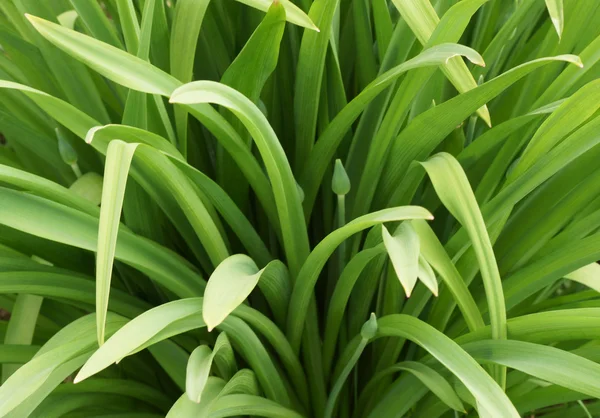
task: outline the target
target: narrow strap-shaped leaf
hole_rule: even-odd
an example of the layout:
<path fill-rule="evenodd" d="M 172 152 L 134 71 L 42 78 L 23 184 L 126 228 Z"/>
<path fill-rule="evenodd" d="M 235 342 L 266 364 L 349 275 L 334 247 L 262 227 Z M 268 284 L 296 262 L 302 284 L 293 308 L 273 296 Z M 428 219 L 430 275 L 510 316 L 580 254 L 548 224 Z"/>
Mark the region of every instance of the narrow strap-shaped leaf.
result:
<path fill-rule="evenodd" d="M 217 265 L 230 254 L 223 236 L 217 224 L 218 218 L 215 213 L 212 217 L 204 202 L 203 197 L 194 187 L 188 178 L 163 153 L 156 153 L 146 147 L 140 147 L 137 152 L 147 165 L 161 174 L 165 184 L 169 186 L 170 190 L 204 247 L 213 265 Z"/>
<path fill-rule="evenodd" d="M 338 376 L 336 381 L 333 386 L 327 402 L 325 411 L 324 418 L 332 418 L 338 397 L 346 380 L 355 366 L 368 343 L 377 333 L 377 321 L 375 315 L 372 313 L 370 318 L 363 326 L 361 330 L 361 339 L 359 343 L 356 347 L 352 356 L 346 364 L 341 372 Z"/>
<path fill-rule="evenodd" d="M 0 223 L 22 231 L 41 237 L 92 251 L 97 251 L 98 218 L 48 200 L 24 193 L 0 187 L 0 195 L 2 199 Z M 119 233 L 115 257 L 147 273 L 154 279 L 159 281 L 165 286 L 181 296 L 198 295 L 203 286 L 198 274 L 191 269 L 189 264 L 176 254 L 154 243 L 135 235 L 127 230 L 122 229 Z"/>
<path fill-rule="evenodd" d="M 431 213 L 421 207 L 407 206 L 405 207 L 391 208 L 369 214 L 356 219 L 333 232 L 320 242 L 310 254 L 303 266 L 294 285 L 290 302 L 287 329 L 288 338 L 293 348 L 298 352 L 300 348 L 300 344 L 308 308 L 316 282 L 322 269 L 339 244 L 354 234 L 370 227 L 387 222 L 398 221 L 409 219 L 432 219 Z"/>
<path fill-rule="evenodd" d="M 564 23 L 563 0 L 545 0 L 549 15 L 555 28 L 559 38 L 560 39 L 563 31 Z"/>
<path fill-rule="evenodd" d="M 355 197 L 351 195 L 352 216 L 356 217 L 368 212 L 377 188 L 373 186 L 378 183 L 384 168 L 390 145 L 398 133 L 418 95 L 436 72 L 436 68 L 430 67 L 423 67 L 411 72 L 403 79 L 393 95 L 388 110 L 383 116 L 380 125 L 371 140 L 369 135 L 355 138 L 352 144 L 349 160 L 354 160 L 362 167 Z M 446 12 L 424 46 L 425 51 L 446 42 L 457 42 L 467 28 L 470 19 L 482 4 L 483 0 L 468 0 L 457 3 Z M 482 58 L 473 54 L 465 57 L 477 65 L 485 65 Z M 449 58 L 443 66 L 460 58 Z M 366 160 L 362 154 L 367 153 Z M 430 81 L 429 86 L 435 85 Z"/>
<path fill-rule="evenodd" d="M 296 72 L 294 103 L 295 129 L 295 141 L 294 168 L 296 172 L 301 172 L 306 160 L 313 146 L 315 139 L 320 94 L 326 55 L 331 33 L 331 27 L 335 11 L 338 6 L 339 0 L 315 0 L 309 12 L 309 16 L 314 19 L 321 32 L 305 31 L 301 41 Z"/>
<path fill-rule="evenodd" d="M 176 3 L 175 10 L 171 32 L 170 55 L 170 67 L 171 75 L 183 83 L 192 82 L 192 76 L 194 60 L 200 31 L 210 0 L 183 0 Z M 177 106 L 174 109 L 179 145 L 184 156 L 187 152 L 188 118 L 188 111 Z"/>
<path fill-rule="evenodd" d="M 418 276 L 422 283 L 431 291 L 434 296 L 438 296 L 438 283 L 434 272 L 432 268 L 428 262 L 424 257 L 420 255 L 418 263 Z"/>
<path fill-rule="evenodd" d="M 131 54 L 136 55 L 139 49 L 140 35 L 141 29 L 138 21 L 134 3 L 133 0 L 116 0 L 119 16 L 119 18 L 127 50 Z"/>
<path fill-rule="evenodd" d="M 26 346 L 31 344 L 33 339 L 35 328 L 39 313 L 43 300 L 41 296 L 26 294 L 19 294 L 13 307 L 4 338 L 4 345 L 21 345 Z M 5 382 L 20 366 L 11 364 L 2 364 L 2 382 Z"/>
<path fill-rule="evenodd" d="M 415 34 L 422 45 L 426 45 L 439 22 L 439 18 L 435 10 L 429 0 L 420 0 L 409 2 L 404 2 L 400 0 L 394 0 L 393 2 Z M 460 93 L 463 93 L 477 87 L 477 83 L 462 60 L 458 57 L 450 60 L 449 63 L 443 66 L 442 70 Z M 489 111 L 485 105 L 477 110 L 477 114 L 491 127 L 491 121 Z"/>
<path fill-rule="evenodd" d="M 104 343 L 104 330 L 110 290 L 113 265 L 121 213 L 129 171 L 134 152 L 138 144 L 129 144 L 117 140 L 110 143 L 107 150 L 104 177 L 101 208 L 99 222 L 96 264 L 96 284 L 97 288 L 96 301 L 97 336 L 99 345 Z"/>
<path fill-rule="evenodd" d="M 274 321 L 284 330 L 288 311 L 288 306 L 292 288 L 292 282 L 287 268 L 285 264 L 278 260 L 273 260 L 266 265 L 257 286 L 264 295 L 273 313 Z"/>
<path fill-rule="evenodd" d="M 126 87 L 148 93 L 169 96 L 182 83 L 175 78 L 144 61 L 123 51 L 76 32 L 68 30 L 50 22 L 30 16 L 40 33 L 53 43 L 106 77 Z M 216 110 L 203 103 L 196 105 L 189 105 L 188 110 L 196 117 L 215 135 L 222 145 L 232 156 L 241 168 L 262 204 L 271 222 L 276 229 L 280 229 L 271 187 L 260 166 L 239 135 Z M 51 101 L 52 106 L 47 105 L 43 106 L 45 110 L 62 123 L 65 118 L 54 108 L 58 106 L 68 113 L 69 119 L 63 123 L 83 139 L 91 128 L 99 124 L 67 103 L 30 88 L 24 87 L 16 83 L 6 82 L 8 88 L 20 89 L 43 96 L 32 95 L 38 102 L 44 99 Z M 303 233 L 298 231 L 297 236 L 302 237 Z M 300 228 L 301 222 L 295 222 Z M 85 133 L 82 125 L 86 126 Z M 304 254 L 305 250 L 297 253 Z M 77 113 L 77 118 L 72 117 Z"/>
<path fill-rule="evenodd" d="M 483 319 L 471 294 L 463 279 L 441 243 L 431 228 L 425 221 L 416 220 L 411 222 L 420 239 L 420 248 L 421 254 L 439 274 L 453 296 L 461 311 L 470 330 L 475 330 L 484 326 Z M 443 319 L 441 315 L 431 317 L 430 324 L 435 326 Z"/>
<path fill-rule="evenodd" d="M 554 57 L 542 58 L 528 62 L 512 69 L 468 92 L 464 93 L 425 112 L 411 121 L 395 140 L 391 147 L 378 194 L 378 204 L 388 205 L 392 202 L 397 202 L 411 199 L 422 177 L 418 170 L 407 173 L 412 161 L 427 158 L 446 136 L 450 133 L 480 105 L 492 99 L 511 85 L 537 68 L 555 61 L 563 61 L 582 66 L 581 62 L 577 56 L 569 55 L 563 55 Z"/>
<path fill-rule="evenodd" d="M 6 344 L 0 344 L 0 361 L 3 365 L 7 363 L 14 364 L 24 364 L 31 360 L 39 349 L 39 346 L 33 345 L 28 345 L 16 344 L 12 345 Z"/>
<path fill-rule="evenodd" d="M 285 10 L 282 4 L 275 1 L 265 16 L 232 63 L 228 66 L 220 81 L 242 93 L 254 103 L 258 104 L 265 84 L 277 66 L 281 42 L 285 27 Z M 242 207 L 247 206 L 248 198 L 248 184 L 240 179 L 241 173 L 239 169 L 231 164 L 231 157 L 220 148 L 217 163 L 217 178 L 231 197 Z M 249 147 L 252 143 L 241 121 L 229 112 L 224 111 L 223 115 L 240 134 Z"/>
<path fill-rule="evenodd" d="M 368 248 L 355 255 L 347 264 L 337 282 L 329 303 L 329 307 L 327 313 L 323 344 L 323 363 L 326 376 L 328 376 L 332 368 L 336 346 L 339 342 L 338 340 L 340 329 L 345 311 L 353 289 L 361 274 L 368 264 L 376 257 L 384 254 L 385 248 L 383 243 L 372 248 Z"/>
<path fill-rule="evenodd" d="M 261 397 L 257 396 L 241 394 L 233 394 L 220 397 L 212 404 L 211 411 L 208 415 L 209 418 L 220 418 L 224 417 L 237 416 L 241 414 L 258 416 L 270 418 L 304 418 L 302 415 L 290 409 L 284 407 L 277 403 Z"/>
<path fill-rule="evenodd" d="M 86 363 L 75 378 L 75 382 L 82 381 L 145 346 L 149 343 L 153 343 L 191 329 L 205 327 L 201 315 L 202 298 L 189 298 L 167 303 L 146 312 L 126 324 L 101 346 Z M 193 325 L 190 321 L 182 322 L 188 318 L 193 318 Z"/>
<path fill-rule="evenodd" d="M 511 181 L 531 167 L 535 162 L 539 158 L 547 153 L 567 135 L 583 123 L 595 113 L 600 107 L 600 80 L 596 80 L 587 84 L 566 100 L 548 117 L 536 132 L 527 145 L 515 167 L 510 174 L 509 181 Z"/>
<path fill-rule="evenodd" d="M 123 46 L 113 25 L 103 11 L 100 5 L 96 2 L 90 2 L 86 0 L 70 0 L 71 3 L 79 16 L 94 37 L 99 40 L 110 44 L 118 48 L 122 48 Z"/>
<path fill-rule="evenodd" d="M 385 89 L 390 86 L 403 74 L 412 69 L 429 66 L 436 66 L 442 64 L 452 57 L 459 55 L 466 55 L 471 60 L 476 62 L 481 58 L 474 50 L 460 45 L 452 44 L 443 44 L 429 49 L 412 59 L 405 62 L 389 70 L 378 77 L 366 87 L 360 94 L 347 104 L 331 122 L 320 136 L 303 169 L 300 173 L 300 183 L 305 192 L 305 199 L 303 203 L 305 208 L 305 213 L 309 216 L 324 175 L 338 147 L 351 125 L 372 100 Z"/>
<path fill-rule="evenodd" d="M 46 179 L 18 169 L 4 165 L 0 165 L 0 179 L 1 181 L 29 191 L 40 196 L 79 210 L 94 216 L 98 216 L 98 208 L 80 194 L 76 193 L 58 184 Z"/>
<path fill-rule="evenodd" d="M 284 7 L 286 14 L 286 18 L 288 22 L 293 23 L 299 26 L 318 32 L 319 28 L 315 24 L 308 15 L 307 15 L 297 6 L 291 0 L 278 0 Z M 273 3 L 269 0 L 236 0 L 239 2 L 262 11 L 266 13 Z"/>
<path fill-rule="evenodd" d="M 41 401 L 68 376 L 74 372 L 88 358 L 96 340 L 93 330 L 95 323 L 93 316 L 88 315 L 68 325 L 60 331 L 41 348 L 33 359 L 14 373 L 0 388 L 0 416 L 5 416 L 11 412 L 17 416 L 29 416 Z M 107 333 L 112 333 L 124 323 L 124 319 L 116 315 L 111 315 L 107 322 Z M 74 332 L 79 330 L 79 334 Z M 38 392 L 41 396 L 36 396 Z"/>
<path fill-rule="evenodd" d="M 252 136 L 261 154 L 271 181 L 280 221 L 286 255 L 292 276 L 296 276 L 309 251 L 308 239 L 303 212 L 295 180 L 292 174 L 290 166 L 284 151 L 274 132 L 263 113 L 245 96 L 229 87 L 221 84 L 209 81 L 198 81 L 183 86 L 175 91 L 170 99 L 171 103 L 191 104 L 198 103 L 213 103 L 227 107 L 238 116 Z"/>
<path fill-rule="evenodd" d="M 89 66 L 110 79 L 126 87 L 147 93 L 169 96 L 180 84 L 177 80 L 161 70 L 149 64 L 140 58 L 84 35 L 67 29 L 53 23 L 40 18 L 28 15 L 27 17 L 40 34 L 70 55 Z"/>
<path fill-rule="evenodd" d="M 463 404 L 455 391 L 445 378 L 433 369 L 422 362 L 406 361 L 394 365 L 374 375 L 367 384 L 361 396 L 368 394 L 371 389 L 380 381 L 390 375 L 400 371 L 405 371 L 413 375 L 449 407 L 457 411 L 461 412 L 465 411 Z"/>
<path fill-rule="evenodd" d="M 226 383 L 220 378 L 213 376 L 209 376 L 206 383 L 205 390 L 205 395 L 199 403 L 190 400 L 185 392 L 173 405 L 168 412 L 165 418 L 182 418 L 194 416 L 207 416 L 214 402 L 220 395 L 224 388 Z"/>
<path fill-rule="evenodd" d="M 462 347 L 471 355 L 481 361 L 491 362 L 504 365 L 558 385 L 595 397 L 600 397 L 600 390 L 597 383 L 600 378 L 600 365 L 592 361 L 572 353 L 554 347 L 514 340 L 499 341 L 495 340 L 484 340 L 466 344 Z M 562 367 L 555 367 L 558 363 Z"/>
<path fill-rule="evenodd" d="M 491 243 L 484 220 L 466 176 L 459 163 L 449 154 L 441 153 L 434 156 L 422 164 L 427 172 L 440 199 L 453 216 L 464 226 L 468 233 L 478 260 L 486 293 L 494 339 L 507 339 L 506 320 L 506 310 L 502 285 L 500 275 Z M 506 375 L 504 370 L 496 371 L 495 377 L 502 387 L 504 387 Z"/>
<path fill-rule="evenodd" d="M 234 351 L 229 338 L 225 332 L 221 332 L 217 338 L 213 348 L 214 358 L 214 362 L 221 377 L 227 380 L 232 379 L 238 370 L 237 362 L 236 361 Z"/>
<path fill-rule="evenodd" d="M 517 411 L 503 391 L 473 358 L 458 345 L 446 336 L 426 323 L 409 315 L 390 315 L 379 319 L 378 336 L 392 336 L 406 338 L 418 344 L 426 350 L 456 376 L 468 389 L 475 398 L 495 417 L 519 417 Z"/>
<path fill-rule="evenodd" d="M 175 147 L 162 137 L 147 131 L 132 127 L 120 125 L 108 125 L 101 127 L 96 127 L 87 132 L 86 142 L 93 144 L 100 152 L 105 153 L 109 143 L 114 137 L 129 143 L 142 143 L 149 156 L 159 151 L 166 155 L 201 190 L 229 224 L 240 239 L 250 255 L 262 266 L 267 264 L 272 258 L 264 244 L 248 220 L 230 198 L 217 184 L 204 174 L 184 161 L 183 157 Z M 146 144 L 154 149 L 146 148 Z"/>

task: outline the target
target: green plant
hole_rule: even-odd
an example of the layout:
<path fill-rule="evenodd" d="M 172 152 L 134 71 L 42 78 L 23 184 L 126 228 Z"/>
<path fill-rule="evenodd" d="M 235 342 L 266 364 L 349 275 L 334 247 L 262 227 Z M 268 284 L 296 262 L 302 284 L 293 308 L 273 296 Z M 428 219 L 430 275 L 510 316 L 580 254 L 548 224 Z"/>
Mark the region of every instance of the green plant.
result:
<path fill-rule="evenodd" d="M 294 417 L 514 417 L 526 414 L 548 417 L 584 417 L 600 414 L 600 266 L 600 168 L 600 2 L 580 0 L 371 0 L 276 0 L 100 0 L 5 0 L 0 3 L 0 253 L 1 362 L 0 417 L 214 417 L 237 416 Z"/>

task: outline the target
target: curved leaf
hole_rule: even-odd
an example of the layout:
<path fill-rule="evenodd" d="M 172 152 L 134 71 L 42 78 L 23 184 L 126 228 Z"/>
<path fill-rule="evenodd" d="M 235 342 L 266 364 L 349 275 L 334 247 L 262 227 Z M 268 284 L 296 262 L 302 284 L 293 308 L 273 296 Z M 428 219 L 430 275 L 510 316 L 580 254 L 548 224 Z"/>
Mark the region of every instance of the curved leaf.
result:
<path fill-rule="evenodd" d="M 410 297 L 420 272 L 420 259 L 419 261 L 420 247 L 419 237 L 409 222 L 403 222 L 396 230 L 394 236 L 391 236 L 385 226 L 382 226 L 382 231 L 383 241 L 397 276 L 404 289 L 407 297 Z"/>
<path fill-rule="evenodd" d="M 175 91 L 170 99 L 171 103 L 189 104 L 200 103 L 212 103 L 224 106 L 236 114 L 251 134 L 262 156 L 271 181 L 279 216 L 286 254 L 292 276 L 297 274 L 309 251 L 308 238 L 301 204 L 289 163 L 282 147 L 266 118 L 258 108 L 247 98 L 240 93 L 227 86 L 209 81 L 198 81 L 183 86 Z"/>
<path fill-rule="evenodd" d="M 407 206 L 382 210 L 358 218 L 333 232 L 320 242 L 311 253 L 302 268 L 295 283 L 292 293 L 290 303 L 287 327 L 288 338 L 293 348 L 298 352 L 300 347 L 300 341 L 309 304 L 316 282 L 322 269 L 339 244 L 354 234 L 372 226 L 388 222 L 410 219 L 432 219 L 432 215 L 426 210 L 420 207 Z"/>
<path fill-rule="evenodd" d="M 210 331 L 217 326 L 232 312 L 240 305 L 244 302 L 257 285 L 264 270 L 259 270 L 253 260 L 248 256 L 241 254 L 237 254 L 229 257 L 219 264 L 209 278 L 204 294 L 203 310 L 202 310 L 204 321 Z"/>
<path fill-rule="evenodd" d="M 379 336 L 395 336 L 409 339 L 420 345 L 455 375 L 465 385 L 480 404 L 495 417 L 519 417 L 518 413 L 504 392 L 473 358 L 466 353 L 461 347 L 444 335 L 427 324 L 413 317 L 406 315 L 390 315 L 379 320 Z"/>

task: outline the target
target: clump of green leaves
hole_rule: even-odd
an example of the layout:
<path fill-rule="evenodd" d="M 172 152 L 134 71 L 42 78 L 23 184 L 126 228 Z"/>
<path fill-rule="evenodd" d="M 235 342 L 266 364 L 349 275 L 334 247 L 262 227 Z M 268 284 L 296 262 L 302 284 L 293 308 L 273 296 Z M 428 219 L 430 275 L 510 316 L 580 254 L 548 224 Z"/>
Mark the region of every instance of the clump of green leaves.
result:
<path fill-rule="evenodd" d="M 597 162 L 600 157 L 600 2 L 571 0 L 350 0 L 46 0 L 3 0 L 0 4 L 0 335 L 0 417 L 224 417 L 228 416 L 301 417 L 519 417 L 586 417 L 600 414 L 600 266 L 600 171 Z"/>

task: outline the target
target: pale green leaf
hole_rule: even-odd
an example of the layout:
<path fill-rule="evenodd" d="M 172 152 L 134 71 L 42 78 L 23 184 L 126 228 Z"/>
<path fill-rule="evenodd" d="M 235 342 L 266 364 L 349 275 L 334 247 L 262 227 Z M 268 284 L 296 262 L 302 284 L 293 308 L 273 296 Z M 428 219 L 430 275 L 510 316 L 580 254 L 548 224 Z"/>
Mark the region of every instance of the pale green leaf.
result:
<path fill-rule="evenodd" d="M 420 251 L 420 247 L 419 238 L 412 226 L 407 222 L 403 222 L 396 230 L 393 237 L 384 225 L 382 228 L 383 241 L 397 276 L 404 289 L 407 297 L 410 297 L 413 289 L 416 284 L 420 269 L 419 257 Z"/>
<path fill-rule="evenodd" d="M 246 299 L 257 285 L 264 270 L 259 270 L 254 261 L 246 255 L 238 254 L 229 257 L 219 264 L 208 280 L 204 295 L 203 312 L 203 317 L 209 331 L 218 325 Z"/>
<path fill-rule="evenodd" d="M 563 0 L 545 0 L 546 5 L 552 22 L 555 28 L 559 38 L 560 39 L 563 31 L 564 23 Z"/>
<path fill-rule="evenodd" d="M 595 262 L 576 270 L 564 276 L 569 279 L 582 284 L 600 293 L 600 265 Z"/>
<path fill-rule="evenodd" d="M 113 265 L 121 214 L 129 170 L 133 156 L 138 144 L 129 144 L 118 140 L 110 142 L 107 150 L 102 193 L 102 201 L 99 220 L 96 265 L 96 304 L 97 336 L 99 345 L 104 344 L 105 332 L 105 323 L 110 291 Z"/>

